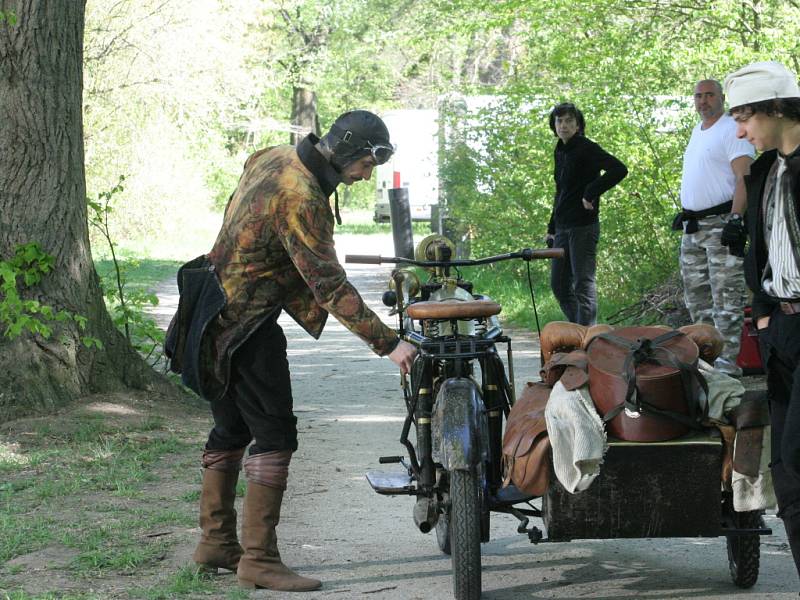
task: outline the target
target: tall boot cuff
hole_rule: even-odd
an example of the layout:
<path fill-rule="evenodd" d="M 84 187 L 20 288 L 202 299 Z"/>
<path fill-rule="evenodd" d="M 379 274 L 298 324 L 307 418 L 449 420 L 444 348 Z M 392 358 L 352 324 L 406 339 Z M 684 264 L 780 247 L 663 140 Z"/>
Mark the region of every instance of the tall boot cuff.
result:
<path fill-rule="evenodd" d="M 248 481 L 262 485 L 282 490 L 286 489 L 288 477 L 288 469 L 292 454 L 292 450 L 282 450 L 249 455 L 245 460 L 244 465 L 245 475 Z"/>
<path fill-rule="evenodd" d="M 242 448 L 231 450 L 213 450 L 205 449 L 203 453 L 202 462 L 203 468 L 220 471 L 229 472 L 238 472 L 241 466 L 241 460 L 246 448 Z"/>

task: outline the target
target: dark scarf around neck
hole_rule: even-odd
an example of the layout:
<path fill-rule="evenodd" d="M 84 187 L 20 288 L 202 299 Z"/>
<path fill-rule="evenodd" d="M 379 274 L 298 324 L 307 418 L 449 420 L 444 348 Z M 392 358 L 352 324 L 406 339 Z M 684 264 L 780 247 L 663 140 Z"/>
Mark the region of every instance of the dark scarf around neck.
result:
<path fill-rule="evenodd" d="M 309 170 L 317 180 L 324 194 L 328 197 L 333 193 L 335 198 L 335 215 L 337 224 L 341 225 L 342 223 L 339 211 L 337 186 L 341 183 L 341 175 L 336 171 L 325 157 L 315 146 L 320 141 L 318 137 L 311 132 L 297 146 L 297 154 L 301 161 Z"/>

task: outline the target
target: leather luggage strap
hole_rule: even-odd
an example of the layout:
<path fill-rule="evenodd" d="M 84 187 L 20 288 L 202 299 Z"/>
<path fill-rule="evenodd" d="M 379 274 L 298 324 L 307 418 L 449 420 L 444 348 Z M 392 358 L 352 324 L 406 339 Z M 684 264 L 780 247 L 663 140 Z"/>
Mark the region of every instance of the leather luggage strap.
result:
<path fill-rule="evenodd" d="M 600 334 L 590 341 L 589 346 L 598 339 L 604 339 L 629 351 L 624 361 L 621 375 L 627 386 L 625 399 L 602 418 L 604 422 L 610 421 L 626 408 L 631 411 L 673 420 L 677 421 L 693 429 L 701 429 L 700 422 L 707 418 L 709 404 L 705 402 L 701 415 L 697 400 L 693 397 L 691 383 L 694 378 L 708 397 L 708 388 L 707 383 L 697 367 L 682 361 L 671 351 L 662 344 L 675 337 L 686 335 L 679 331 L 673 330 L 652 339 L 645 338 L 633 341 L 608 333 Z M 636 366 L 645 363 L 673 367 L 679 370 L 683 389 L 689 411 L 688 415 L 658 408 L 642 399 L 636 386 Z"/>
<path fill-rule="evenodd" d="M 544 365 L 540 371 L 541 380 L 551 387 L 560 380 L 567 390 L 571 391 L 585 385 L 588 381 L 588 360 L 585 350 L 575 350 L 569 353 L 554 353 L 549 361 Z"/>

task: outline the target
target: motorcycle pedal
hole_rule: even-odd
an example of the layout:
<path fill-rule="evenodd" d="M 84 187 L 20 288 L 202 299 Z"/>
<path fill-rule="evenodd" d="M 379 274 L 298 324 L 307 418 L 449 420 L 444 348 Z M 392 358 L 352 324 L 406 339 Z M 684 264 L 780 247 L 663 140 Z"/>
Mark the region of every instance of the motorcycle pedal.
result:
<path fill-rule="evenodd" d="M 532 526 L 527 532 L 529 540 L 533 544 L 537 544 L 543 539 L 543 535 L 541 530 L 537 526 Z"/>
<path fill-rule="evenodd" d="M 379 464 L 403 463 L 403 456 L 384 456 L 379 458 Z"/>

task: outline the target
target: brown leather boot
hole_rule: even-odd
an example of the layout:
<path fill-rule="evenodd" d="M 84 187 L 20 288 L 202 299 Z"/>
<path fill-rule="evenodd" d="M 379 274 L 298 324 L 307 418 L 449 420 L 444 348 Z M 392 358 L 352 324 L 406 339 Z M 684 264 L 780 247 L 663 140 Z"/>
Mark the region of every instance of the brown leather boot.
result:
<path fill-rule="evenodd" d="M 220 568 L 236 571 L 243 550 L 238 541 L 236 531 L 236 512 L 234 507 L 236 488 L 244 448 L 230 451 L 205 451 L 203 457 L 203 478 L 200 502 L 200 516 L 201 538 L 194 552 L 193 559 L 204 571 L 216 572 Z"/>
<path fill-rule="evenodd" d="M 240 585 L 247 588 L 263 588 L 282 591 L 312 591 L 320 588 L 322 584 L 319 580 L 300 576 L 282 563 L 277 544 L 276 527 L 279 522 L 285 476 L 282 482 L 276 480 L 277 487 L 260 484 L 253 480 L 250 467 L 254 465 L 245 463 L 248 474 L 248 485 L 243 508 L 242 541 L 244 553 L 239 562 L 237 574 Z M 270 456 L 255 455 L 248 458 L 248 463 L 269 462 Z M 270 452 L 265 454 L 275 456 L 279 454 Z M 288 456 L 285 463 L 288 471 Z"/>

